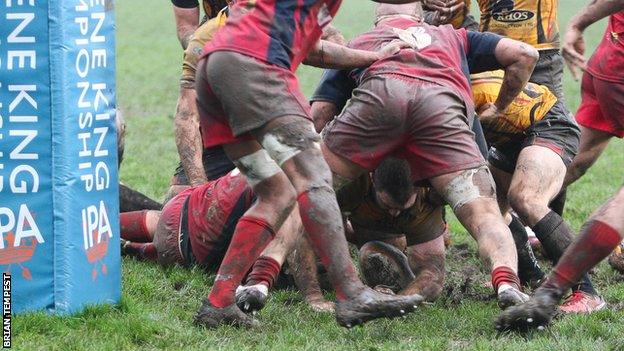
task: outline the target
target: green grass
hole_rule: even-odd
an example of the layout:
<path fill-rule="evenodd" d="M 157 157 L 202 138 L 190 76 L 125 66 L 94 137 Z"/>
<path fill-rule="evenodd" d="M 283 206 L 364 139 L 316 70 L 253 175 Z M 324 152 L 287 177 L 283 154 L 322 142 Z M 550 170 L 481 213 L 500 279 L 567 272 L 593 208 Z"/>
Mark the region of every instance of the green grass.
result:
<path fill-rule="evenodd" d="M 164 268 L 130 259 L 123 260 L 123 296 L 121 304 L 115 307 L 94 307 L 72 317 L 56 317 L 37 313 L 14 317 L 13 346 L 25 350 L 51 350 L 202 349 L 312 349 L 357 349 L 361 350 L 396 349 L 437 349 L 513 350 L 576 349 L 608 350 L 624 348 L 623 304 L 624 290 L 621 277 L 602 263 L 593 277 L 598 288 L 613 308 L 590 316 L 564 317 L 545 332 L 526 335 L 497 335 L 491 321 L 499 312 L 494 301 L 482 299 L 489 291 L 481 286 L 487 277 L 479 272 L 468 292 L 462 296 L 454 293 L 463 281 L 466 266 L 483 270 L 476 258 L 474 245 L 460 226 L 453 222 L 454 242 L 468 244 L 468 251 L 463 254 L 455 247 L 449 252 L 447 271 L 449 275 L 445 296 L 433 305 L 425 307 L 405 319 L 376 321 L 350 331 L 339 328 L 330 315 L 315 314 L 305 306 L 297 292 L 279 291 L 272 295 L 266 308 L 258 316 L 264 325 L 260 331 L 245 331 L 224 327 L 212 332 L 194 327 L 191 322 L 200 300 L 209 290 L 213 278 L 197 269 Z M 181 52 L 175 34 L 169 2 L 149 0 L 117 0 L 116 4 L 118 29 L 118 101 L 126 116 L 128 127 L 126 158 L 120 174 L 124 183 L 162 200 L 177 159 L 172 130 L 172 117 L 178 92 Z M 592 211 L 623 183 L 624 143 L 615 141 L 588 175 L 570 189 L 566 217 L 577 230 Z M 335 22 L 349 39 L 371 25 L 373 3 L 365 0 L 346 0 Z M 305 93 L 309 95 L 318 81 L 320 70 L 303 66 L 298 73 Z M 567 103 L 574 112 L 579 104 L 579 85 L 566 74 Z M 560 21 L 565 24 L 573 12 L 578 10 L 585 0 L 562 0 Z M 605 26 L 598 25 L 587 32 L 589 50 L 593 50 Z"/>

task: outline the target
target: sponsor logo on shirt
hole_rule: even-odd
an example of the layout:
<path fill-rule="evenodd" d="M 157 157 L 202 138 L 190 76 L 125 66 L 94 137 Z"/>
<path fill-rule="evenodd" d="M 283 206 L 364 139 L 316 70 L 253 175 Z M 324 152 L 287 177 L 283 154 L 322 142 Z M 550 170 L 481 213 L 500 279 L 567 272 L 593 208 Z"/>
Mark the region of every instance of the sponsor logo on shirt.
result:
<path fill-rule="evenodd" d="M 493 18 L 495 21 L 507 23 L 513 23 L 525 21 L 530 19 L 534 17 L 535 13 L 525 10 L 512 10 L 508 11 L 493 13 Z"/>

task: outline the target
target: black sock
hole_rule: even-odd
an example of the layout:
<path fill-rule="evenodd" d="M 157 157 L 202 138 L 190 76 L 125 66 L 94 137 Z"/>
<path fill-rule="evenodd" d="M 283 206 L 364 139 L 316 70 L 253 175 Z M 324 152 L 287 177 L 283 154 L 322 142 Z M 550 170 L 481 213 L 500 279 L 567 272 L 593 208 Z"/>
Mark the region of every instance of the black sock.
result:
<path fill-rule="evenodd" d="M 551 209 L 553 211 L 563 217 L 563 213 L 567 196 L 567 189 L 563 189 L 551 202 L 549 206 Z"/>
<path fill-rule="evenodd" d="M 512 215 L 512 220 L 509 226 L 511 232 L 515 243 L 518 257 L 518 274 L 522 284 L 524 285 L 532 281 L 537 281 L 543 278 L 544 274 L 540 267 L 531 247 L 528 241 L 528 236 L 525 227 L 517 217 Z"/>
<path fill-rule="evenodd" d="M 532 228 L 547 254 L 553 262 L 553 264 L 556 264 L 567 248 L 573 241 L 575 236 L 572 230 L 557 213 L 551 211 Z M 573 287 L 572 291 L 580 290 L 589 294 L 598 295 L 586 273 L 578 284 Z"/>

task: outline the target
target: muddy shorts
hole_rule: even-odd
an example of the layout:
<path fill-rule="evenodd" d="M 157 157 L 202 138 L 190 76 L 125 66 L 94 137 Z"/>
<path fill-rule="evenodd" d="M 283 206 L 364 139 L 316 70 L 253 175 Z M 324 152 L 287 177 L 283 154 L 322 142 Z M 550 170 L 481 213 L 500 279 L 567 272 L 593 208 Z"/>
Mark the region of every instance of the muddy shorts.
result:
<path fill-rule="evenodd" d="M 225 175 L 235 168 L 235 166 L 225 153 L 222 147 L 217 146 L 210 148 L 203 148 L 202 159 L 203 167 L 208 180 L 215 180 Z M 181 163 L 179 163 L 175 170 L 174 176 L 171 182 L 171 185 L 190 185 L 189 180 Z"/>
<path fill-rule="evenodd" d="M 461 170 L 475 168 L 484 165 L 485 161 L 477 146 L 471 129 L 473 112 L 467 110 L 461 97 L 451 89 L 432 83 L 398 75 L 377 75 L 366 79 L 353 92 L 352 99 L 343 112 L 326 127 L 323 133 L 323 142 L 333 152 L 349 160 L 370 171 L 374 170 L 387 155 L 405 158 L 411 164 L 413 181 L 419 181 Z"/>
<path fill-rule="evenodd" d="M 597 78 L 586 71 L 583 76 L 582 85 L 582 100 L 576 115 L 577 122 L 584 127 L 605 132 L 620 138 L 624 138 L 624 84 L 620 83 L 605 81 Z"/>
<path fill-rule="evenodd" d="M 242 54 L 226 51 L 217 51 L 200 61 L 196 84 L 198 96 L 198 106 L 204 147 L 209 147 L 253 139 L 249 132 L 262 126 L 276 118 L 284 116 L 299 116 L 309 119 L 309 104 L 299 89 L 298 81 L 293 72 L 275 65 L 268 64 Z"/>
<path fill-rule="evenodd" d="M 564 61 L 559 49 L 539 50 L 539 59 L 534 69 L 529 81 L 537 84 L 547 86 L 552 93 L 559 99 L 557 100 L 564 102 L 564 96 L 562 83 L 564 66 Z"/>
<path fill-rule="evenodd" d="M 188 200 L 191 193 L 194 189 L 192 188 L 184 191 L 173 198 L 163 207 L 154 237 L 153 242 L 157 252 L 159 263 L 165 265 L 177 264 L 187 266 L 194 264 L 194 257 L 191 250 L 189 237 L 187 216 L 188 210 Z"/>
<path fill-rule="evenodd" d="M 513 174 L 518 157 L 523 148 L 533 145 L 539 145 L 550 149 L 561 157 L 565 165 L 568 166 L 576 155 L 578 151 L 580 136 L 580 131 L 578 126 L 564 105 L 559 100 L 549 111 L 542 120 L 535 123 L 523 133 L 500 145 L 493 145 L 490 149 L 488 160 L 492 165 L 508 173 Z"/>

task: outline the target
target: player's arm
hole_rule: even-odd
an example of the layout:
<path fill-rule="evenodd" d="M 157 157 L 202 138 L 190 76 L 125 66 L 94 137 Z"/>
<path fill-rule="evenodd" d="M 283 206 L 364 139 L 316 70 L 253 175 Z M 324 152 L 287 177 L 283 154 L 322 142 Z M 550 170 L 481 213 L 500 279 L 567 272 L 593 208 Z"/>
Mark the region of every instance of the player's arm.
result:
<path fill-rule="evenodd" d="M 499 94 L 494 104 L 485 104 L 479 112 L 480 119 L 485 120 L 498 117 L 513 101 L 526 85 L 539 58 L 539 52 L 530 45 L 511 39 L 502 37 L 495 34 L 466 31 L 467 44 L 468 48 L 467 53 L 468 65 L 471 73 L 477 73 L 490 70 L 503 69 L 505 73 Z"/>
<path fill-rule="evenodd" d="M 378 51 L 371 51 L 354 49 L 324 40 L 319 40 L 310 51 L 304 61 L 305 64 L 317 67 L 339 69 L 352 69 L 366 67 L 381 59 L 395 54 L 403 48 L 409 47 L 409 44 L 399 40 L 389 43 Z"/>
<path fill-rule="evenodd" d="M 562 45 L 562 53 L 566 63 L 576 81 L 580 78 L 580 74 L 579 70 L 585 70 L 587 61 L 584 56 L 585 50 L 585 43 L 583 37 L 583 33 L 586 28 L 601 19 L 619 11 L 624 10 L 624 0 L 593 0 L 582 9 L 569 21 Z"/>
<path fill-rule="evenodd" d="M 200 10 L 198 0 L 171 0 L 173 5 L 173 9 L 176 25 L 177 35 L 183 49 L 187 48 L 191 36 L 199 25 Z"/>
<path fill-rule="evenodd" d="M 323 32 L 321 39 L 324 40 L 341 45 L 345 45 L 346 41 L 342 33 L 334 26 L 331 23 L 324 27 Z"/>
<path fill-rule="evenodd" d="M 349 76 L 349 72 L 342 70 L 326 70 L 323 75 L 320 83 L 313 95 L 311 99 L 311 113 L 316 131 L 320 133 L 325 126 L 334 119 L 334 118 L 342 109 L 351 96 L 352 91 L 355 87 L 355 82 Z"/>
<path fill-rule="evenodd" d="M 175 140 L 181 163 L 189 180 L 191 186 L 197 186 L 206 183 L 208 180 L 204 170 L 202 158 L 203 146 L 201 136 L 199 129 L 199 115 L 196 104 L 196 93 L 195 88 L 181 87 L 175 116 L 174 118 Z"/>
<path fill-rule="evenodd" d="M 458 12 L 463 10 L 466 5 L 464 0 L 423 0 L 423 6 L 425 10 L 425 22 L 434 25 L 438 25 L 447 24 Z"/>

